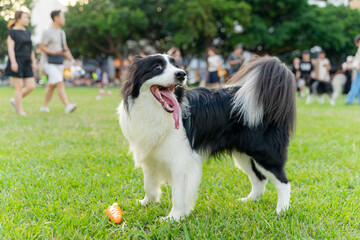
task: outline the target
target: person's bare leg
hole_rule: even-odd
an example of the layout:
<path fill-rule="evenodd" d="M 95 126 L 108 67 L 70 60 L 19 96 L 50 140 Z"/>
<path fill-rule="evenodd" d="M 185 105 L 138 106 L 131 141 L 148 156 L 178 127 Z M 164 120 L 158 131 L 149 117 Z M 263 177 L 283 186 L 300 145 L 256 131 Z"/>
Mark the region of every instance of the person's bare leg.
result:
<path fill-rule="evenodd" d="M 52 97 L 54 89 L 56 88 L 56 85 L 54 85 L 48 84 L 47 87 L 45 95 L 45 99 L 44 102 L 43 107 L 47 108 L 50 101 Z"/>
<path fill-rule="evenodd" d="M 14 99 L 16 108 L 18 114 L 24 114 L 24 111 L 22 105 L 22 95 L 23 83 L 23 79 L 19 78 L 13 78 L 14 85 L 15 91 Z"/>
<path fill-rule="evenodd" d="M 210 88 L 220 88 L 221 86 L 221 84 L 219 83 L 212 83 L 214 84 L 210 84 Z"/>
<path fill-rule="evenodd" d="M 199 86 L 200 87 L 206 87 L 206 81 L 205 80 L 201 80 Z"/>
<path fill-rule="evenodd" d="M 22 89 L 22 96 L 23 98 L 29 94 L 30 92 L 34 90 L 36 86 L 35 82 L 35 78 L 33 77 L 29 78 L 25 78 L 25 88 Z"/>
<path fill-rule="evenodd" d="M 58 82 L 56 85 L 58 89 L 58 93 L 59 97 L 65 106 L 69 105 L 68 99 L 65 91 L 65 87 L 64 82 Z"/>
<path fill-rule="evenodd" d="M 304 88 L 300 88 L 300 98 L 304 98 L 305 96 L 305 89 Z"/>

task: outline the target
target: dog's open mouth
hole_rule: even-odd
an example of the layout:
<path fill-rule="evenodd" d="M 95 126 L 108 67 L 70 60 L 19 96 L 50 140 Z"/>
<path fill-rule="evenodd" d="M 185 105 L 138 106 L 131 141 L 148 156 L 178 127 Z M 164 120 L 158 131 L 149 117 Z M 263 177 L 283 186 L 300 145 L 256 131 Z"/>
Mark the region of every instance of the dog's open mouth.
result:
<path fill-rule="evenodd" d="M 175 96 L 173 92 L 176 86 L 168 86 L 168 87 L 157 85 L 153 85 L 150 89 L 152 93 L 156 99 L 161 105 L 163 109 L 169 113 L 172 113 L 175 121 L 175 128 L 179 130 L 179 104 L 175 97 Z"/>

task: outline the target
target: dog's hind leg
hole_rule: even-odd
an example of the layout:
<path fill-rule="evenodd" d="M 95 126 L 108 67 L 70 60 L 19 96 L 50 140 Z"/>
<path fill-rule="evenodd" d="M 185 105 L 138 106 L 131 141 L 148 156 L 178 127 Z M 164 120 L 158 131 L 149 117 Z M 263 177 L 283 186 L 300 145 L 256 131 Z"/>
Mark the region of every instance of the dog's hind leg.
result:
<path fill-rule="evenodd" d="M 161 187 L 161 181 L 156 173 L 145 167 L 143 167 L 144 179 L 144 185 L 145 195 L 144 199 L 138 201 L 142 206 L 146 206 L 149 202 L 159 202 L 160 200 L 161 194 L 161 190 L 160 185 Z"/>
<path fill-rule="evenodd" d="M 278 168 L 274 167 L 270 170 L 268 170 L 263 167 L 257 163 L 256 164 L 256 165 L 261 172 L 267 177 L 271 179 L 274 183 L 278 193 L 278 201 L 276 211 L 278 214 L 282 211 L 286 211 L 289 207 L 290 203 L 290 183 L 287 178 L 286 175 L 285 170 L 282 168 Z"/>
<path fill-rule="evenodd" d="M 265 176 L 259 171 L 257 169 L 253 161 L 248 155 L 241 153 L 237 152 L 233 152 L 233 154 L 232 154 L 234 158 L 235 166 L 239 168 L 248 175 L 250 181 L 252 185 L 252 189 L 249 195 L 245 198 L 241 198 L 238 200 L 244 201 L 251 200 L 255 201 L 256 200 L 264 193 L 266 186 L 267 180 Z"/>

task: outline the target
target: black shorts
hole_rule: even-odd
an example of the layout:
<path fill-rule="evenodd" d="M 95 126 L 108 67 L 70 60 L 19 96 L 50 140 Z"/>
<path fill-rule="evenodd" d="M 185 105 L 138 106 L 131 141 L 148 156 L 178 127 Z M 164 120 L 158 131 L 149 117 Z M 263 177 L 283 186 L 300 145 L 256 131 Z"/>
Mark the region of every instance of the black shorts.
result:
<path fill-rule="evenodd" d="M 16 58 L 16 59 L 18 66 L 18 72 L 14 72 L 11 70 L 11 66 L 10 59 L 8 62 L 5 74 L 7 76 L 9 76 L 17 78 L 27 78 L 34 77 L 34 75 L 32 69 L 32 62 L 30 58 L 25 59 L 23 58 Z"/>
<path fill-rule="evenodd" d="M 209 74 L 209 78 L 208 83 L 211 84 L 216 83 L 220 83 L 220 79 L 218 75 L 218 71 L 213 71 L 215 72 L 210 72 Z"/>

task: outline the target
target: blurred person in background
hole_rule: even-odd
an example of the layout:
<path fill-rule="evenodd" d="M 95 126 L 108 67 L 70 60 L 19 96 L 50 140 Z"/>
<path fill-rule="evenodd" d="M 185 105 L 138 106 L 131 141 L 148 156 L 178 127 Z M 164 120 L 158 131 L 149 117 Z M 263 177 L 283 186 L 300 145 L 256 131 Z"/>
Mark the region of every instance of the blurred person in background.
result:
<path fill-rule="evenodd" d="M 102 75 L 102 85 L 105 89 L 106 88 L 109 86 L 109 79 L 108 74 L 106 70 L 101 71 L 103 72 Z"/>
<path fill-rule="evenodd" d="M 318 54 L 318 58 L 314 60 L 314 64 L 315 80 L 319 81 L 328 82 L 330 81 L 330 76 L 329 71 L 330 73 L 331 65 L 329 59 L 326 58 L 326 55 L 324 51 L 320 51 Z"/>
<path fill-rule="evenodd" d="M 293 64 L 291 68 L 291 70 L 294 75 L 297 82 L 299 81 L 301 72 L 300 71 L 300 59 L 296 57 L 296 58 L 293 59 Z M 297 87 L 297 90 L 300 91 L 300 89 L 301 88 Z"/>
<path fill-rule="evenodd" d="M 109 83 L 108 74 L 106 70 L 104 69 L 102 69 L 102 74 L 100 84 L 97 86 L 102 88 L 99 90 L 99 94 L 96 98 L 96 100 L 100 100 L 106 95 L 110 95 L 113 93 L 110 90 L 106 91 L 107 86 L 108 88 Z"/>
<path fill-rule="evenodd" d="M 311 76 L 314 69 L 314 67 L 311 61 L 310 57 L 310 53 L 307 51 L 303 51 L 302 54 L 302 59 L 301 59 L 299 68 L 300 72 L 300 77 L 298 81 L 297 87 L 298 87 L 300 93 L 300 97 L 303 98 L 305 97 L 305 88 L 306 86 L 310 87 L 312 83 Z"/>
<path fill-rule="evenodd" d="M 217 88 L 221 86 L 220 81 L 220 77 L 218 71 L 218 70 L 222 68 L 222 65 L 220 56 L 216 54 L 216 48 L 212 47 L 211 46 L 208 50 L 208 60 L 207 58 L 208 66 L 208 70 L 209 74 L 208 79 L 208 83 L 210 84 L 210 88 Z"/>
<path fill-rule="evenodd" d="M 122 83 L 125 82 L 128 76 L 128 74 L 130 67 L 133 62 L 135 58 L 135 55 L 131 53 L 129 53 L 127 58 L 122 61 L 121 66 L 121 81 Z"/>
<path fill-rule="evenodd" d="M 102 83 L 102 70 L 98 65 L 95 70 L 96 76 L 94 80 L 95 80 L 95 83 L 96 85 L 101 87 Z"/>
<path fill-rule="evenodd" d="M 351 55 L 347 56 L 346 60 L 347 61 L 342 64 L 342 69 L 346 77 L 346 81 L 343 88 L 343 94 L 348 94 L 350 90 L 352 81 L 353 73 L 352 68 L 353 56 L 349 56 Z"/>
<path fill-rule="evenodd" d="M 190 84 L 195 84 L 193 83 L 204 81 L 205 84 L 203 85 L 206 85 L 207 73 L 207 63 L 201 58 L 196 56 L 194 57 L 193 57 L 187 66 L 188 78 L 188 79 L 187 83 Z"/>
<path fill-rule="evenodd" d="M 333 96 L 336 100 L 341 92 L 344 93 L 346 84 L 349 80 L 351 86 L 351 73 L 350 74 L 350 79 L 348 79 L 348 72 L 351 72 L 351 64 L 352 60 L 352 56 L 348 56 L 346 60 L 341 66 L 341 70 L 338 71 L 330 75 L 331 81 L 331 83 L 333 87 Z"/>
<path fill-rule="evenodd" d="M 187 70 L 186 68 L 187 74 L 187 84 L 193 84 L 200 80 L 199 65 L 200 60 L 196 57 L 198 56 L 194 56 L 189 62 L 188 66 L 187 64 Z"/>
<path fill-rule="evenodd" d="M 67 114 L 72 112 L 76 109 L 77 105 L 75 104 L 70 104 L 67 97 L 63 77 L 63 68 L 64 70 L 63 62 L 65 57 L 69 59 L 74 65 L 75 61 L 67 45 L 66 40 L 66 36 L 65 32 L 60 28 L 65 25 L 65 19 L 64 15 L 60 10 L 56 10 L 51 12 L 51 16 L 53 23 L 51 27 L 43 32 L 42 39 L 41 38 L 40 48 L 42 52 L 41 59 L 44 69 L 48 76 L 48 82 L 43 105 L 40 109 L 41 112 L 51 112 L 48 106 L 51 100 L 55 88 L 58 88 L 58 93 L 59 97 L 65 106 L 65 113 Z"/>
<path fill-rule="evenodd" d="M 245 56 L 244 55 L 243 48 L 242 44 L 237 44 L 239 45 L 236 45 L 234 50 L 229 56 L 227 60 L 228 63 L 230 67 L 229 72 L 229 77 L 230 77 L 238 71 L 243 63 L 244 63 Z"/>
<path fill-rule="evenodd" d="M 34 73 L 37 68 L 37 64 L 32 46 L 31 36 L 30 32 L 25 29 L 29 24 L 29 19 L 27 13 L 22 11 L 17 11 L 15 14 L 14 23 L 9 24 L 9 30 L 7 39 L 8 53 L 9 58 L 6 69 L 5 74 L 12 77 L 14 83 L 15 93 L 14 98 L 10 99 L 10 103 L 14 108 L 17 114 L 23 116 L 27 116 L 23 109 L 22 103 L 22 99 L 35 89 L 35 82 Z M 26 88 L 23 88 L 23 80 L 25 83 Z"/>
<path fill-rule="evenodd" d="M 354 41 L 358 49 L 354 58 L 352 61 L 352 68 L 354 71 L 354 75 L 350 90 L 347 97 L 346 102 L 347 105 L 353 104 L 356 96 L 358 99 L 357 103 L 360 104 L 360 34 L 355 37 Z"/>
<path fill-rule="evenodd" d="M 330 73 L 331 65 L 330 61 L 326 57 L 326 55 L 324 51 L 320 51 L 318 54 L 318 58 L 313 61 L 314 69 L 314 79 L 315 81 L 311 84 L 310 93 L 310 94 L 307 99 L 306 104 L 310 104 L 312 100 L 313 97 L 317 95 L 320 96 L 320 103 L 323 104 L 324 102 L 324 95 L 322 94 L 328 94 L 330 103 L 332 106 L 336 104 L 335 103 L 333 96 L 333 87 L 330 81 Z"/>

